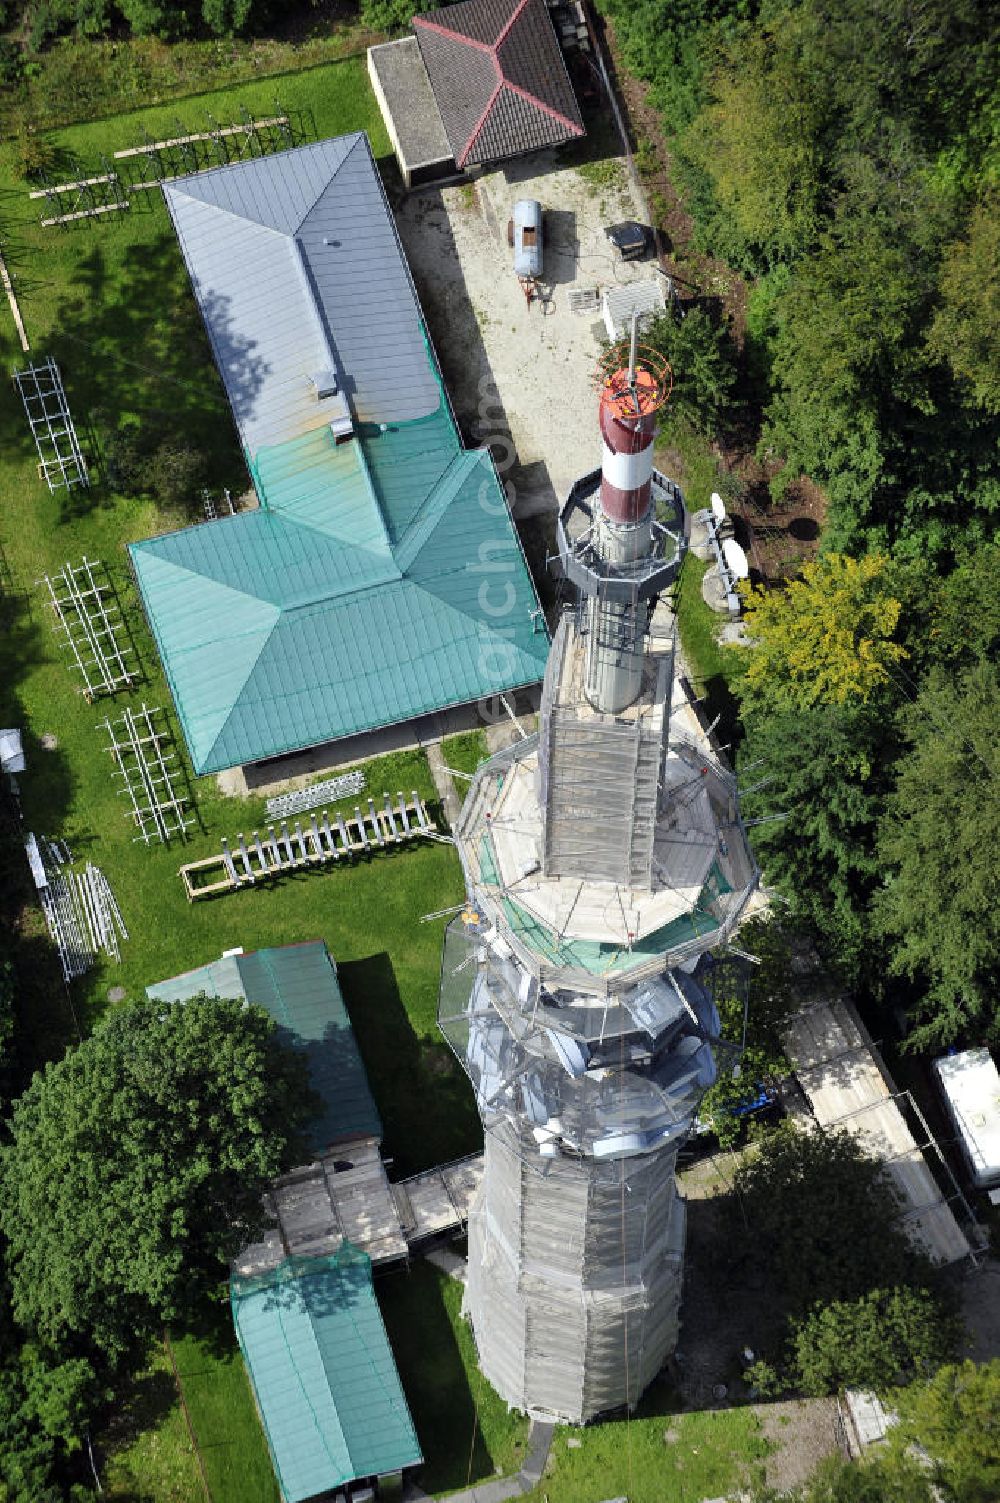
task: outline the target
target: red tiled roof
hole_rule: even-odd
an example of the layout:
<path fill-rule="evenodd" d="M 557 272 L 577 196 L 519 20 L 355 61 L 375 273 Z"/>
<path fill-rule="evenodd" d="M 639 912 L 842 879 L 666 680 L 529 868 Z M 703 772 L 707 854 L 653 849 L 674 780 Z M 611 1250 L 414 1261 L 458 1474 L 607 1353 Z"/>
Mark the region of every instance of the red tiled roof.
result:
<path fill-rule="evenodd" d="M 582 118 L 544 0 L 461 0 L 456 4 L 414 17 L 413 28 L 457 166 L 492 162 L 584 135 Z"/>

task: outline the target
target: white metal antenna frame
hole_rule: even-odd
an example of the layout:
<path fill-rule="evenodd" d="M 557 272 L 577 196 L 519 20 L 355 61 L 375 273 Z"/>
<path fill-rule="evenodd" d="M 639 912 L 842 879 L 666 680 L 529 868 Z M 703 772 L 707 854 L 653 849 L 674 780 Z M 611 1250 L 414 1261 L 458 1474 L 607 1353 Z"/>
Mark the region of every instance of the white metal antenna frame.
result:
<path fill-rule="evenodd" d="M 133 650 L 119 639 L 124 625 L 104 565 L 85 556 L 78 565 L 66 563 L 54 577 L 43 576 L 55 618 L 55 631 L 66 638 L 75 666 L 83 677 L 82 693 L 89 702 L 102 693 L 114 694 L 118 689 L 131 686 L 136 676 L 124 660 Z"/>
<path fill-rule="evenodd" d="M 44 361 L 14 372 L 13 377 L 24 406 L 38 454 L 38 474 L 45 480 L 50 492 L 76 485 L 89 486 L 88 470 L 77 437 L 67 402 L 59 370 L 51 356 Z"/>
<path fill-rule="evenodd" d="M 125 793 L 131 802 L 130 814 L 138 831 L 133 840 L 169 842 L 172 837 L 184 837 L 195 816 L 185 807 L 189 800 L 175 789 L 174 780 L 178 770 L 168 765 L 177 761 L 176 751 L 167 749 L 168 735 L 167 729 L 157 730 L 153 717 L 165 713 L 159 709 L 149 709 L 144 703 L 137 715 L 127 707 L 115 722 L 107 718 L 100 726 L 109 736 L 111 753 L 116 765 L 115 774 L 123 779 Z"/>

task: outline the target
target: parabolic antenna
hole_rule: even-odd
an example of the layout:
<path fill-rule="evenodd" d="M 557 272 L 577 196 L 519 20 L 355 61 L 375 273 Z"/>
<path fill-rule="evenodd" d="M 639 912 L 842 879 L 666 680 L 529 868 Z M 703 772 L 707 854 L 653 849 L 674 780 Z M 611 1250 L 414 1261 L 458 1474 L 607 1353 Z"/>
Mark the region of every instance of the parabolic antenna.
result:
<path fill-rule="evenodd" d="M 726 509 L 723 501 L 721 497 L 718 493 L 712 493 L 710 500 L 711 508 L 714 516 L 717 522 L 723 521 L 726 516 Z"/>
<path fill-rule="evenodd" d="M 727 566 L 734 578 L 740 580 L 748 578 L 749 572 L 749 566 L 746 554 L 741 545 L 733 537 L 723 541 L 722 546 L 723 555 Z"/>

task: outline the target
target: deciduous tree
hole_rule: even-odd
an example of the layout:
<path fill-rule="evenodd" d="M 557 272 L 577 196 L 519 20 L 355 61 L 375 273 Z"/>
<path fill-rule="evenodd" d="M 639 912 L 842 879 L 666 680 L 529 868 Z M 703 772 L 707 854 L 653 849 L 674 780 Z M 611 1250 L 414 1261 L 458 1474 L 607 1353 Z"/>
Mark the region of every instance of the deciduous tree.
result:
<path fill-rule="evenodd" d="M 896 638 L 901 606 L 893 591 L 890 560 L 878 553 L 859 559 L 831 553 L 805 565 L 800 576 L 783 591 L 751 587 L 745 598 L 746 627 L 755 645 L 748 659 L 744 679 L 751 707 L 804 709 L 818 705 L 862 704 L 889 683 L 892 670 L 908 654 Z"/>
<path fill-rule="evenodd" d="M 234 1001 L 200 998 L 181 1005 L 145 1000 L 116 1009 L 80 1044 L 36 1077 L 14 1108 L 9 1145 L 0 1154 L 0 1225 L 8 1241 L 14 1314 L 45 1343 L 57 1348 L 78 1332 L 114 1357 L 161 1322 L 193 1306 L 222 1275 L 243 1238 L 260 1223 L 262 1189 L 280 1169 L 312 1102 L 302 1060 L 278 1045 L 274 1023 L 263 1010 Z"/>

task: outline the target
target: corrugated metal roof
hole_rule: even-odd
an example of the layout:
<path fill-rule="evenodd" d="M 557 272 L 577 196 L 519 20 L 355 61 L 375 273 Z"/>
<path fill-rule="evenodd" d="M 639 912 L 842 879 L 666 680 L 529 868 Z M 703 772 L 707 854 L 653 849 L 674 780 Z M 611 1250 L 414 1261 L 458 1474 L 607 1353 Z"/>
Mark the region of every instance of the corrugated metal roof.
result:
<path fill-rule="evenodd" d="M 164 185 L 163 191 L 244 445 L 252 460 L 261 447 L 283 443 L 328 422 L 327 407 L 316 395 L 310 377 L 324 369 L 334 369 L 358 421 L 408 420 L 435 410 L 441 393 L 428 361 L 420 308 L 365 134 L 357 133 L 196 174 Z"/>
<path fill-rule="evenodd" d="M 262 1007 L 277 1021 L 282 1042 L 305 1055 L 313 1088 L 322 1105 L 307 1134 L 312 1151 L 319 1155 L 338 1142 L 357 1137 L 381 1137 L 381 1124 L 341 992 L 334 963 L 322 940 L 230 956 L 146 988 L 149 997 L 174 1002 L 202 995 L 243 999 Z"/>
<path fill-rule="evenodd" d="M 583 119 L 544 0 L 461 0 L 455 4 L 414 17 L 414 30 L 453 155 L 459 166 L 497 161 L 584 135 Z"/>
<path fill-rule="evenodd" d="M 197 175 L 164 187 L 244 444 L 263 509 L 129 545 L 136 575 L 196 773 L 265 759 L 539 681 L 549 648 L 533 586 L 489 454 L 463 451 L 367 142 L 356 135 Z M 337 445 L 308 376 L 333 365 L 340 372 L 358 420 L 356 439 Z"/>
<path fill-rule="evenodd" d="M 135 570 L 196 772 L 214 771 L 384 725 L 539 680 L 544 670 L 548 641 L 532 585 L 491 460 L 485 451 L 462 451 L 454 437 L 444 445 L 440 412 L 429 421 L 433 446 L 421 452 L 419 435 L 398 424 L 336 449 L 330 436 L 322 439 L 343 483 L 291 466 L 279 478 L 280 456 L 270 453 L 260 460 L 258 482 L 268 476 L 276 491 L 263 491 L 266 508 L 131 545 Z M 344 450 L 350 451 L 356 470 L 348 470 Z M 375 455 L 373 475 L 364 456 Z"/>
<path fill-rule="evenodd" d="M 384 1475 L 419 1463 L 423 1459 L 372 1286 L 370 1260 L 358 1250 L 346 1245 L 339 1253 L 324 1258 L 286 1259 L 277 1269 L 251 1278 L 232 1277 L 231 1298 L 234 1324 L 258 1404 L 278 1482 L 286 1503 L 301 1503 L 353 1480 Z"/>

